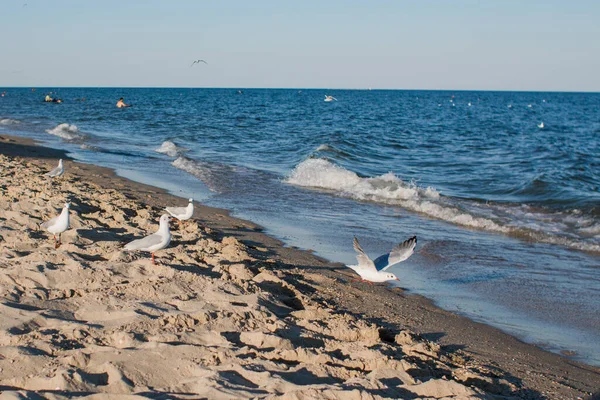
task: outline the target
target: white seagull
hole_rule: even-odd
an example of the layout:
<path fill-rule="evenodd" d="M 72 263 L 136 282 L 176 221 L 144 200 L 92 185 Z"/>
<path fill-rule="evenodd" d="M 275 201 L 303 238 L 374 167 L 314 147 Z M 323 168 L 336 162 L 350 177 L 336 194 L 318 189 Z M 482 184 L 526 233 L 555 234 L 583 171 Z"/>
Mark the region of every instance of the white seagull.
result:
<path fill-rule="evenodd" d="M 337 101 L 338 100 L 334 97 L 329 95 L 325 95 L 325 97 L 324 101 L 328 102 L 335 101 L 333 100 Z"/>
<path fill-rule="evenodd" d="M 169 220 L 171 219 L 167 214 L 163 214 L 160 218 L 159 223 L 159 227 L 156 233 L 150 235 L 140 239 L 135 240 L 126 244 L 123 249 L 130 251 L 137 250 L 151 252 L 152 258 L 152 263 L 155 264 L 154 252 L 166 248 L 169 244 L 171 239 L 171 235 L 169 227 Z"/>
<path fill-rule="evenodd" d="M 362 282 L 384 282 L 390 280 L 400 280 L 392 273 L 385 272 L 389 267 L 407 259 L 413 254 L 417 241 L 416 235 L 410 238 L 394 247 L 390 252 L 378 257 L 374 262 L 369 258 L 360 246 L 356 236 L 354 239 L 354 248 L 358 254 L 357 255 L 358 265 L 349 265 L 347 266 L 360 275 Z"/>
<path fill-rule="evenodd" d="M 57 167 L 53 169 L 49 172 L 44 175 L 46 176 L 53 177 L 57 177 L 61 176 L 64 172 L 63 160 L 61 159 L 60 159 Z"/>
<path fill-rule="evenodd" d="M 191 218 L 194 211 L 193 200 L 191 197 L 187 206 L 185 207 L 168 207 L 165 209 L 172 217 L 176 218 L 179 222 L 187 220 Z"/>
<path fill-rule="evenodd" d="M 538 126 L 538 128 L 543 129 L 544 127 L 544 123 L 542 122 L 536 126 Z"/>
<path fill-rule="evenodd" d="M 203 63 L 207 64 L 207 62 L 203 60 L 196 60 L 189 66 L 191 67 L 195 64 L 202 62 Z"/>
<path fill-rule="evenodd" d="M 70 203 L 65 203 L 60 215 L 57 216 L 41 224 L 41 227 L 54 235 L 55 248 L 58 248 L 61 244 L 60 234 L 65 231 L 69 228 L 69 213 Z M 59 238 L 57 243 L 56 234 L 58 234 Z"/>

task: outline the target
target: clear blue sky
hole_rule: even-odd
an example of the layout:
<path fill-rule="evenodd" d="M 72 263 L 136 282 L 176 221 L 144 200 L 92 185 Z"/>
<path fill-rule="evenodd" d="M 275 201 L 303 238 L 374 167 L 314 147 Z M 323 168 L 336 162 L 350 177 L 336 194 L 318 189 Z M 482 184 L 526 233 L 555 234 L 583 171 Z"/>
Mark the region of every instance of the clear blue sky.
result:
<path fill-rule="evenodd" d="M 118 86 L 341 88 L 441 89 L 600 91 L 600 1 L 596 0 L 311 0 L 294 1 L 278 0 L 167 1 L 161 0 L 84 1 L 80 0 L 1 0 L 0 5 L 0 86 Z M 209 63 L 189 67 L 194 59 L 204 59 Z"/>

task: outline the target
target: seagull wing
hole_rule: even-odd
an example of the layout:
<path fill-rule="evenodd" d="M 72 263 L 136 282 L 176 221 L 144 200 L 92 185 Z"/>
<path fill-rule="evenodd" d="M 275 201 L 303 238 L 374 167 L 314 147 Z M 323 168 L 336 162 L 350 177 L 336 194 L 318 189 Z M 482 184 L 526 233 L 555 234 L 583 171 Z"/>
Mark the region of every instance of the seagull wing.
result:
<path fill-rule="evenodd" d="M 49 172 L 45 174 L 45 176 L 49 176 L 51 177 L 57 175 L 60 171 L 60 167 L 56 167 Z"/>
<path fill-rule="evenodd" d="M 409 258 L 413 254 L 417 241 L 416 235 L 399 244 L 392 249 L 392 251 L 377 258 L 374 262 L 375 266 L 378 271 L 385 271 L 391 266 L 401 262 Z"/>
<path fill-rule="evenodd" d="M 55 224 L 58 220 L 60 216 L 61 215 L 59 215 L 45 222 L 40 225 L 42 228 L 47 229 Z"/>
<path fill-rule="evenodd" d="M 162 242 L 163 238 L 162 236 L 155 233 L 140 239 L 135 240 L 125 245 L 125 250 L 145 250 L 157 245 Z"/>
<path fill-rule="evenodd" d="M 354 237 L 353 246 L 355 250 L 358 254 L 357 255 L 358 267 L 362 269 L 368 270 L 372 270 L 376 271 L 376 267 L 372 260 L 368 257 L 361 247 L 356 237 Z"/>
<path fill-rule="evenodd" d="M 170 214 L 175 217 L 185 215 L 187 208 L 185 207 L 167 207 L 165 210 Z"/>

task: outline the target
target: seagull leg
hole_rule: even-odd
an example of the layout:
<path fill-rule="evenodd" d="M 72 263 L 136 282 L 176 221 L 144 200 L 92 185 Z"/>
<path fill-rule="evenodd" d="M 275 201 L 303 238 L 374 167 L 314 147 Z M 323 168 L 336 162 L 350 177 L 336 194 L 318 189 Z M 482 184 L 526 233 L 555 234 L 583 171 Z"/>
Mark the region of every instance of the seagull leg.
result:
<path fill-rule="evenodd" d="M 154 253 L 153 252 L 151 253 L 152 259 L 152 264 L 155 265 L 156 265 Z"/>
<path fill-rule="evenodd" d="M 61 242 L 60 234 L 61 235 L 59 232 L 58 237 L 58 242 L 56 242 L 56 237 L 55 240 L 55 247 L 56 249 L 59 248 L 62 243 Z"/>

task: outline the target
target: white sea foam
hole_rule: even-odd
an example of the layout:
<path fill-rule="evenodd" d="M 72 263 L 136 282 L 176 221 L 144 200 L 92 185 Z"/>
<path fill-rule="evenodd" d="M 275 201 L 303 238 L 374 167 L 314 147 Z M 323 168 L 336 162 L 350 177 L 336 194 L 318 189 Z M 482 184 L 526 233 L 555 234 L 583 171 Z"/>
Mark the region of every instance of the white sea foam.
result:
<path fill-rule="evenodd" d="M 351 171 L 336 165 L 324 159 L 313 159 L 304 160 L 290 174 L 285 182 L 300 186 L 326 189 L 332 191 L 337 195 L 363 201 L 370 201 L 397 206 L 458 225 L 522 238 L 592 252 L 600 252 L 600 245 L 594 240 L 570 237 L 567 232 L 575 230 L 588 236 L 597 235 L 600 227 L 591 220 L 585 219 L 578 215 L 567 216 L 561 212 L 560 216 L 534 212 L 527 208 L 513 208 L 500 205 L 483 207 L 479 205 L 466 203 L 460 206 L 456 205 L 456 200 L 441 197 L 436 188 L 422 188 L 413 183 L 406 183 L 391 173 L 372 178 L 364 178 Z M 502 219 L 496 215 L 506 215 Z"/>
<path fill-rule="evenodd" d="M 323 159 L 307 159 L 297 166 L 287 179 L 287 183 L 301 186 L 327 189 L 332 190 L 341 196 L 364 201 L 371 201 L 395 205 L 433 217 L 460 225 L 499 232 L 507 232 L 508 228 L 504 227 L 489 219 L 475 216 L 448 204 L 443 204 L 438 191 L 433 187 L 422 188 L 413 183 L 406 183 L 392 173 L 388 173 L 374 178 L 363 178 L 352 172 Z"/>
<path fill-rule="evenodd" d="M 327 144 L 321 144 L 314 150 L 317 151 L 329 151 L 333 149 Z"/>
<path fill-rule="evenodd" d="M 79 130 L 79 129 L 76 125 L 65 123 L 63 123 L 56 126 L 55 128 L 46 130 L 47 133 L 69 140 L 77 139 L 83 137 Z"/>
<path fill-rule="evenodd" d="M 181 156 L 172 162 L 173 166 L 179 169 L 187 172 L 198 178 L 207 186 L 209 190 L 216 192 L 218 191 L 214 182 L 214 176 L 207 164 L 201 162 L 195 161 L 185 157 Z"/>
<path fill-rule="evenodd" d="M 174 142 L 168 140 L 163 142 L 159 148 L 155 149 L 155 152 L 166 154 L 171 157 L 177 157 L 182 153 L 188 150 L 182 147 L 178 147 Z"/>
<path fill-rule="evenodd" d="M 13 119 L 7 118 L 3 119 L 0 119 L 0 124 L 3 125 L 8 125 L 19 124 L 19 121 Z"/>
<path fill-rule="evenodd" d="M 580 228 L 580 232 L 581 232 L 588 235 L 600 236 L 600 223 L 598 223 L 582 228 Z"/>

